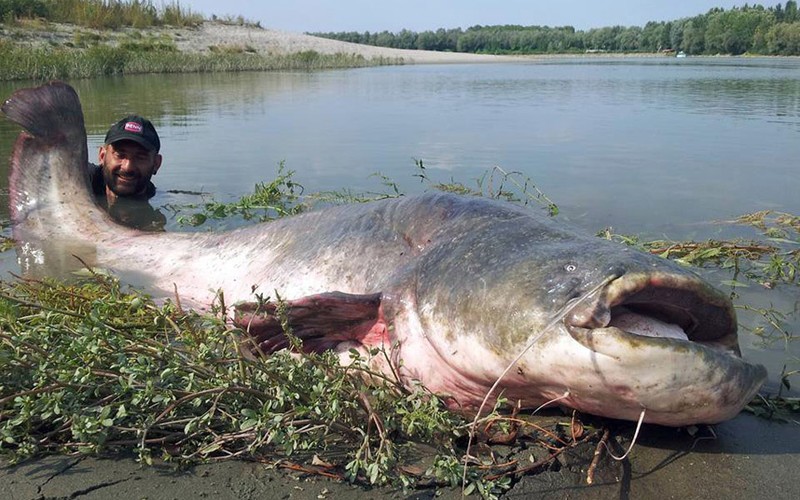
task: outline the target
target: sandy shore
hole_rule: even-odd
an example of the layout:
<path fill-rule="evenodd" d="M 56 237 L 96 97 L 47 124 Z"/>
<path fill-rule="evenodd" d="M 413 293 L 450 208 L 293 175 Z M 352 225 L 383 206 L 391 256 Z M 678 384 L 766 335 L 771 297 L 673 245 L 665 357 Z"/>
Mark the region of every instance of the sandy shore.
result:
<path fill-rule="evenodd" d="M 207 22 L 196 29 L 175 30 L 172 35 L 180 51 L 193 52 L 207 52 L 211 46 L 243 46 L 254 49 L 259 53 L 291 53 L 312 50 L 325 54 L 345 53 L 362 55 L 366 58 L 382 57 L 389 58 L 401 58 L 408 63 L 453 63 L 496 62 L 506 60 L 519 60 L 517 57 L 395 49 L 357 44 L 271 29 Z"/>
<path fill-rule="evenodd" d="M 324 54 L 344 53 L 361 55 L 368 59 L 379 57 L 383 58 L 402 59 L 405 64 L 424 64 L 495 62 L 517 60 L 521 57 L 393 49 L 344 42 L 296 33 L 250 26 L 229 25 L 218 22 L 206 22 L 195 28 L 156 27 L 145 29 L 126 28 L 114 31 L 100 31 L 68 24 L 52 23 L 11 28 L 0 25 L 0 39 L 10 40 L 19 45 L 35 47 L 47 46 L 54 47 L 84 46 L 96 42 L 109 44 L 113 46 L 127 40 L 157 39 L 174 42 L 180 52 L 210 52 L 212 48 L 221 49 L 241 49 L 263 55 L 293 53 L 312 50 Z"/>
<path fill-rule="evenodd" d="M 114 31 L 101 31 L 62 23 L 32 24 L 21 27 L 8 27 L 0 24 L 0 39 L 22 46 L 35 47 L 86 47 L 94 43 L 106 44 L 114 46 L 126 41 L 160 40 L 174 43 L 179 51 L 187 53 L 208 53 L 215 49 L 252 52 L 263 55 L 276 54 L 289 54 L 304 51 L 315 51 L 322 54 L 335 54 L 339 53 L 360 55 L 368 59 L 377 58 L 397 59 L 406 64 L 438 64 L 514 62 L 558 58 L 572 58 L 667 57 L 663 54 L 636 53 L 632 54 L 602 53 L 596 54 L 496 55 L 397 49 L 358 44 L 267 28 L 226 24 L 216 21 L 208 21 L 195 28 L 153 27 L 145 29 L 125 28 Z"/>

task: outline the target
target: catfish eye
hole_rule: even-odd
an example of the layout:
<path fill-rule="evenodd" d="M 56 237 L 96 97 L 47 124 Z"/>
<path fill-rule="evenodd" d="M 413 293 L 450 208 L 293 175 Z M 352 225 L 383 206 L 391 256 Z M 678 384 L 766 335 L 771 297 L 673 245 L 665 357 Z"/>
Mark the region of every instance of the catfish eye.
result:
<path fill-rule="evenodd" d="M 574 264 L 570 263 L 565 265 L 564 266 L 564 270 L 571 273 L 577 270 L 577 266 Z"/>

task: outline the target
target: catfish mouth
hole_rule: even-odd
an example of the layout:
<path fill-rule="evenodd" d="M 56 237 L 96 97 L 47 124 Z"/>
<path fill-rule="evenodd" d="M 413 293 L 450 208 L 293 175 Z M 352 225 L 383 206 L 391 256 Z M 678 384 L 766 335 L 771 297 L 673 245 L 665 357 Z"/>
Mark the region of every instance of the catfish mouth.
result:
<path fill-rule="evenodd" d="M 584 337 L 577 333 L 589 330 L 613 328 L 632 336 L 657 338 L 672 342 L 689 342 L 703 345 L 718 351 L 740 356 L 737 337 L 737 325 L 735 311 L 731 302 L 727 297 L 694 275 L 673 274 L 657 272 L 652 274 L 642 273 L 626 274 L 612 281 L 596 296 L 578 303 L 566 316 L 565 323 L 573 337 Z"/>

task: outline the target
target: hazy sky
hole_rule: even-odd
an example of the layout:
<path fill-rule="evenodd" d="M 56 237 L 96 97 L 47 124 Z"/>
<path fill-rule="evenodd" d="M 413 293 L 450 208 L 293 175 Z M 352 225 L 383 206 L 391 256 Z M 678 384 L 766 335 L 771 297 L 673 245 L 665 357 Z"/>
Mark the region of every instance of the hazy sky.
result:
<path fill-rule="evenodd" d="M 580 30 L 615 25 L 643 25 L 650 21 L 664 21 L 702 14 L 714 7 L 729 8 L 744 5 L 746 1 L 704 0 L 418 0 L 273 0 L 266 2 L 250 0 L 179 0 L 181 6 L 206 15 L 240 15 L 251 22 L 259 21 L 262 27 L 300 32 L 331 31 L 398 31 L 405 28 L 415 31 L 434 30 L 438 28 L 466 28 L 473 25 L 512 24 L 558 26 L 570 25 Z M 784 1 L 769 0 L 761 3 L 770 6 Z"/>

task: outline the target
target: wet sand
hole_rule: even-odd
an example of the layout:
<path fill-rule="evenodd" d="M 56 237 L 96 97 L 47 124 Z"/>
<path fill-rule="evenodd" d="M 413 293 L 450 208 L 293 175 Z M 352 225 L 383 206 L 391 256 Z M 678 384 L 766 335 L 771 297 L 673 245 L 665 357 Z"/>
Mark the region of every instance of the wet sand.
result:
<path fill-rule="evenodd" d="M 699 440 L 682 430 L 651 426 L 643 427 L 640 439 L 627 460 L 618 462 L 605 457 L 596 471 L 594 486 L 586 485 L 587 460 L 566 458 L 557 472 L 550 471 L 524 476 L 502 498 L 643 499 L 700 498 L 713 500 L 769 498 L 773 500 L 798 498 L 800 492 L 800 426 L 763 420 L 748 414 L 743 415 L 715 427 L 716 439 L 709 439 L 708 431 L 701 430 Z M 350 498 L 460 498 L 459 489 L 421 490 L 405 493 L 387 488 L 370 489 L 320 477 L 304 475 L 253 462 L 233 461 L 199 465 L 182 471 L 169 463 L 142 467 L 129 457 L 100 458 L 55 456 L 42 458 L 17 466 L 0 468 L 0 498 L 18 500 L 58 498 L 105 499 L 110 498 L 163 499 L 210 498 L 217 500 L 246 500 Z"/>

